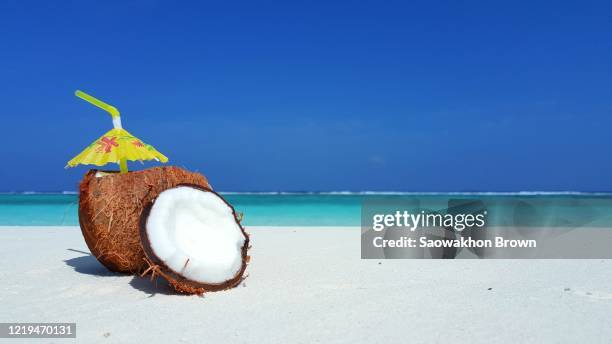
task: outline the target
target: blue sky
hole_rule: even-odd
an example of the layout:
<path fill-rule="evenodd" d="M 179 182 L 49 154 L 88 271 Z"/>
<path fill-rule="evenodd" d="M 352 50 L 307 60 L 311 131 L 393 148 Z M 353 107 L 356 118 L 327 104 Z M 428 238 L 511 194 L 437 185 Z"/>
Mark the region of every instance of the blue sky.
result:
<path fill-rule="evenodd" d="M 612 94 L 612 21 L 608 20 L 612 7 L 610 2 L 470 2 L 448 1 L 275 2 L 49 1 L 9 1 L 0 3 L 0 69 L 3 136 L 0 152 L 5 161 L 0 173 L 0 191 L 74 190 L 87 167 L 64 170 L 65 163 L 112 126 L 108 116 L 72 95 L 78 87 L 120 108 L 125 128 L 166 154 L 174 164 L 203 172 L 218 190 L 248 191 L 313 190 L 492 191 L 549 190 L 612 191 Z M 143 168 L 138 162 L 129 167 Z"/>

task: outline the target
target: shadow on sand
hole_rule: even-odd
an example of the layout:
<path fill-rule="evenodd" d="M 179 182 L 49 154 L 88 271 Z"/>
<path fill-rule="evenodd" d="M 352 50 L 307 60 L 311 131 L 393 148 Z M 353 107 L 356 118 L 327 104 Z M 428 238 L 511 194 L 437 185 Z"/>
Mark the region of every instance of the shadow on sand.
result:
<path fill-rule="evenodd" d="M 85 255 L 69 259 L 64 261 L 67 265 L 73 268 L 76 272 L 89 275 L 103 277 L 110 277 L 129 276 L 129 274 L 118 273 L 112 272 L 107 269 L 94 257 L 89 253 L 83 251 L 72 249 L 67 250 Z M 147 277 L 133 276 L 133 277 L 129 284 L 134 288 L 148 294 L 151 297 L 156 294 L 169 295 L 178 295 L 167 282 L 161 278 L 157 278 L 152 281 Z"/>
<path fill-rule="evenodd" d="M 132 280 L 129 283 L 132 287 L 148 294 L 150 294 L 150 298 L 156 294 L 169 295 L 183 295 L 174 291 L 174 289 L 169 285 L 167 281 L 162 278 L 154 278 L 152 282 L 149 276 L 146 277 L 134 276 Z"/>
<path fill-rule="evenodd" d="M 98 276 L 120 276 L 121 274 L 112 272 L 107 269 L 96 260 L 91 254 L 81 251 L 70 249 L 68 250 L 71 251 L 81 253 L 86 255 L 74 258 L 69 259 L 64 261 L 67 265 L 72 267 L 75 271 L 84 274 Z"/>

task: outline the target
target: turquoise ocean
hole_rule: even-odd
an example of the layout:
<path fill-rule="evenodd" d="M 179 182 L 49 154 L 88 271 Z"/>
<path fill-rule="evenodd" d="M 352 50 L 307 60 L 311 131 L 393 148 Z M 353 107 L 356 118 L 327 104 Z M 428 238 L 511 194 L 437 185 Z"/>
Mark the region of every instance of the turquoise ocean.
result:
<path fill-rule="evenodd" d="M 546 193 L 532 192 L 510 193 L 361 193 L 339 192 L 335 193 L 221 193 L 240 212 L 244 213 L 244 224 L 248 226 L 360 226 L 362 205 L 373 201 L 414 203 L 416 199 L 424 209 L 442 209 L 447 207 L 449 202 L 477 200 L 486 202 L 490 225 L 511 225 L 519 214 L 525 225 L 540 226 L 575 226 L 612 227 L 612 193 Z M 78 226 L 78 195 L 73 193 L 10 193 L 0 195 L 0 226 Z"/>

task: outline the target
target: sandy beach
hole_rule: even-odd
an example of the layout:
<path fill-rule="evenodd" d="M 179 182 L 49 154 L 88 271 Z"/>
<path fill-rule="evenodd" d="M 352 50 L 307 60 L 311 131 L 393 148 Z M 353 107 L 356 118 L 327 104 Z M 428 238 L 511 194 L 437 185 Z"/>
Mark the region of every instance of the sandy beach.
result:
<path fill-rule="evenodd" d="M 250 276 L 235 290 L 206 294 L 202 297 L 176 295 L 162 283 L 156 289 L 147 279 L 110 273 L 89 254 L 78 227 L 1 227 L 0 232 L 0 277 L 2 281 L 0 322 L 77 322 L 77 342 L 90 343 L 309 343 L 318 342 L 359 343 L 451 342 L 489 343 L 494 342 L 608 342 L 612 336 L 612 260 L 360 260 L 359 228 L 295 228 L 265 227 L 247 228 L 252 236 L 252 261 L 247 271 Z M 75 342 L 75 339 L 37 339 L 36 342 Z M 15 339 L 0 340 L 12 343 L 21 342 Z"/>

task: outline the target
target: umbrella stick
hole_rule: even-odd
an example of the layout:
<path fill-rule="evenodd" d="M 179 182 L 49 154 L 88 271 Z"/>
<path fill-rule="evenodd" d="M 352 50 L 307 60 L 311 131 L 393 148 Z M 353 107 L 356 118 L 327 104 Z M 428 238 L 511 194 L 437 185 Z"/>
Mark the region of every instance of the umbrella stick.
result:
<path fill-rule="evenodd" d="M 121 158 L 120 161 L 120 173 L 126 173 L 128 172 L 127 161 L 125 158 Z"/>

